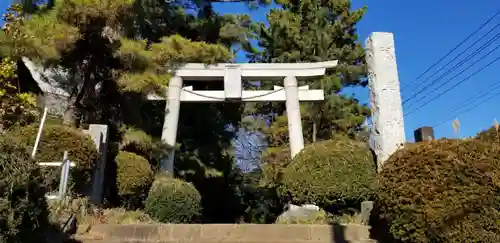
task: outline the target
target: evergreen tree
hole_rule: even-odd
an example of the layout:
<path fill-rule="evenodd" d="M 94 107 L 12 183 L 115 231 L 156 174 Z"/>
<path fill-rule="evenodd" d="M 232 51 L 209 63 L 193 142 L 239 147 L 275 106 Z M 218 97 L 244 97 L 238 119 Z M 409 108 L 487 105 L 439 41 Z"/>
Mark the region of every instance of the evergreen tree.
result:
<path fill-rule="evenodd" d="M 272 9 L 267 16 L 269 24 L 268 28 L 264 23 L 259 23 L 252 26 L 253 33 L 263 51 L 250 48 L 249 56 L 253 62 L 278 63 L 316 62 L 338 60 L 339 64 L 336 68 L 328 70 L 326 75 L 320 79 L 300 81 L 298 85 L 308 85 L 313 89 L 317 88 L 325 90 L 325 101 L 316 103 L 302 103 L 301 107 L 304 132 L 307 142 L 313 142 L 317 140 L 331 139 L 336 134 L 344 134 L 353 137 L 359 130 L 361 125 L 369 114 L 369 109 L 365 106 L 359 104 L 357 100 L 340 94 L 342 88 L 350 86 L 363 86 L 367 84 L 365 71 L 364 50 L 359 42 L 356 32 L 356 25 L 365 12 L 365 8 L 351 10 L 351 0 L 291 0 L 289 1 L 280 1 L 282 9 Z M 284 103 L 271 102 L 248 110 L 255 113 L 274 114 L 278 116 L 286 115 Z M 280 126 L 274 126 L 281 130 L 281 137 L 287 142 L 287 129 Z M 264 81 L 262 86 L 269 89 L 274 84 Z M 272 119 L 279 121 L 285 119 L 282 124 L 286 126 L 286 118 L 276 118 Z M 275 137 L 280 131 L 269 131 Z"/>

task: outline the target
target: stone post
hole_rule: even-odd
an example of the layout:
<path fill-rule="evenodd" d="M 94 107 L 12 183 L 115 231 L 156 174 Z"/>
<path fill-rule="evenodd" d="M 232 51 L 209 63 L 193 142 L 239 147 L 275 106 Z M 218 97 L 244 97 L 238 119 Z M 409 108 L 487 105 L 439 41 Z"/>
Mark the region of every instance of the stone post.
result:
<path fill-rule="evenodd" d="M 101 204 L 103 199 L 104 181 L 105 170 L 107 153 L 108 137 L 107 135 L 108 131 L 108 126 L 100 124 L 91 124 L 86 132 L 86 133 L 90 135 L 99 154 L 99 158 L 94 171 L 91 195 L 92 201 L 96 204 Z"/>
<path fill-rule="evenodd" d="M 170 79 L 169 84 L 167 95 L 164 123 L 161 137 L 162 141 L 172 148 L 167 158 L 163 159 L 160 166 L 161 171 L 165 172 L 174 173 L 174 167 L 175 149 L 178 126 L 179 117 L 180 113 L 180 99 L 183 82 L 182 77 L 175 76 Z"/>
<path fill-rule="evenodd" d="M 298 95 L 298 86 L 296 77 L 289 76 L 284 78 L 284 85 L 286 100 L 286 107 L 288 122 L 289 137 L 291 154 L 292 158 L 298 154 L 304 147 L 303 133 L 302 128 L 300 108 L 299 100 Z"/>
<path fill-rule="evenodd" d="M 371 146 L 376 156 L 377 170 L 380 171 L 384 162 L 399 148 L 404 144 L 405 140 L 404 124 L 399 80 L 395 52 L 393 33 L 375 32 L 366 40 L 366 59 L 368 70 L 368 75 L 370 94 L 372 118 L 373 123 L 371 132 L 372 138 L 372 142 Z"/>

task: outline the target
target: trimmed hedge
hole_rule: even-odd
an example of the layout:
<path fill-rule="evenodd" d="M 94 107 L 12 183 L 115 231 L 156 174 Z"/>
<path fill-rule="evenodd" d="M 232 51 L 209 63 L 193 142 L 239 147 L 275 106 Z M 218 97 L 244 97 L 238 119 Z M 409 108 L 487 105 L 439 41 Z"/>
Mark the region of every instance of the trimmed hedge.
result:
<path fill-rule="evenodd" d="M 421 243 L 434 242 L 495 242 L 500 242 L 500 226 L 499 222 L 500 188 L 499 180 L 500 176 L 500 148 L 477 140 L 443 140 L 416 143 L 410 144 L 393 154 L 384 165 L 382 171 L 378 177 L 379 187 L 378 198 L 375 204 L 377 213 L 388 225 L 392 237 L 403 242 Z"/>
<path fill-rule="evenodd" d="M 4 136 L 0 138 L 0 242 L 44 242 L 41 238 L 49 226 L 48 215 L 49 217 L 48 207 L 45 200 L 45 191 L 42 185 L 43 180 L 41 177 L 38 165 L 30 159 L 30 155 L 26 151 L 24 147 L 12 142 L 12 139 Z"/>
<path fill-rule="evenodd" d="M 63 157 L 64 151 L 68 151 L 69 159 L 77 165 L 71 169 L 71 180 L 74 185 L 76 191 L 81 193 L 90 188 L 94 167 L 98 158 L 98 153 L 91 138 L 80 130 L 63 125 L 53 124 L 45 124 L 36 155 L 36 161 L 43 162 L 62 161 Z M 19 142 L 27 147 L 31 151 L 34 145 L 38 131 L 39 124 L 28 125 L 30 126 L 18 127 L 7 132 Z M 60 176 L 60 169 L 43 168 L 43 171 L 46 176 L 46 184 L 53 190 L 57 190 Z"/>
<path fill-rule="evenodd" d="M 376 174 L 374 161 L 371 152 L 365 144 L 351 140 L 345 139 L 327 140 L 312 144 L 303 149 L 291 162 L 283 171 L 283 178 L 280 190 L 281 195 L 291 194 L 294 204 L 303 204 L 312 203 L 329 211 L 339 211 L 349 206 L 354 206 L 358 209 L 358 202 L 371 198 L 372 188 Z"/>
<path fill-rule="evenodd" d="M 192 184 L 172 177 L 168 175 L 159 175 L 154 181 L 145 204 L 145 210 L 151 217 L 163 223 L 190 223 L 197 220 L 197 219 L 201 214 L 201 198 L 200 194 Z"/>
<path fill-rule="evenodd" d="M 140 202 L 145 199 L 149 189 L 153 180 L 153 172 L 148 161 L 144 158 L 134 153 L 128 152 L 120 151 L 116 157 L 117 173 L 117 180 L 118 194 L 129 203 L 135 204 Z"/>

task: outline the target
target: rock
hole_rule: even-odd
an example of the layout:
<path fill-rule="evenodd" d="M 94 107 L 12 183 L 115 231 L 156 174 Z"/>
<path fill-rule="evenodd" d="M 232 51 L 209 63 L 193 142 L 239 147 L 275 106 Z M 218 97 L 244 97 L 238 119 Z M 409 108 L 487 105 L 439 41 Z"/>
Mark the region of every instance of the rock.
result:
<path fill-rule="evenodd" d="M 320 209 L 317 205 L 307 204 L 300 206 L 290 204 L 287 210 L 280 215 L 277 219 L 275 223 L 280 224 L 327 224 L 328 222 L 326 212 Z"/>

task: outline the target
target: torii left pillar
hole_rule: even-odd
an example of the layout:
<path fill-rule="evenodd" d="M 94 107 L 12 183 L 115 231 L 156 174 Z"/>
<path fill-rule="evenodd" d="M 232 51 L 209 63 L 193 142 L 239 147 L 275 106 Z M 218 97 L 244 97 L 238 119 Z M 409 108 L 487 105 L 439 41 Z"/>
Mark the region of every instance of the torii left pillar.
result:
<path fill-rule="evenodd" d="M 161 171 L 165 171 L 170 173 L 174 173 L 174 166 L 175 150 L 178 127 L 178 124 L 180 112 L 181 90 L 182 92 L 183 81 L 181 77 L 175 76 L 170 79 L 169 84 L 167 95 L 166 105 L 165 110 L 165 118 L 162 133 L 161 139 L 167 146 L 171 147 L 170 151 L 167 157 L 162 160 L 160 167 Z"/>

